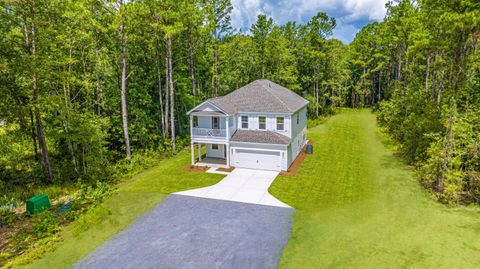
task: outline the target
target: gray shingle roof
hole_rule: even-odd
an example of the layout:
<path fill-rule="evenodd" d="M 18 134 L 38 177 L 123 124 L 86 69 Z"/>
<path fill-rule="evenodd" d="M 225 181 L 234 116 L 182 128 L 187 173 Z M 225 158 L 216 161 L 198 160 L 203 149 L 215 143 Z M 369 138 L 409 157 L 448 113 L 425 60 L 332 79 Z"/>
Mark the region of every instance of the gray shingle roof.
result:
<path fill-rule="evenodd" d="M 224 96 L 207 100 L 227 113 L 232 114 L 240 112 L 253 112 L 294 113 L 309 103 L 308 101 L 287 88 L 265 79 L 261 79 L 246 85 Z"/>
<path fill-rule="evenodd" d="M 290 138 L 275 132 L 269 131 L 246 130 L 238 130 L 232 135 L 231 141 L 238 142 L 262 143 L 273 144 L 284 144 L 288 145 L 290 142 Z"/>

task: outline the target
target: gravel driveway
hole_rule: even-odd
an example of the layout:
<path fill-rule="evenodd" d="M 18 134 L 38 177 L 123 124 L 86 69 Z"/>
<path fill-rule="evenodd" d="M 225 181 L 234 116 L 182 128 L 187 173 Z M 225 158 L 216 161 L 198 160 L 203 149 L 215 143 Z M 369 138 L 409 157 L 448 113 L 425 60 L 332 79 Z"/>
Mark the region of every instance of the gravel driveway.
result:
<path fill-rule="evenodd" d="M 75 268 L 193 268 L 276 268 L 283 249 L 289 238 L 292 225 L 292 216 L 295 210 L 291 208 L 269 206 L 177 195 L 171 195 L 151 211 L 138 219 L 123 231 L 110 239 L 82 260 L 76 264 Z"/>

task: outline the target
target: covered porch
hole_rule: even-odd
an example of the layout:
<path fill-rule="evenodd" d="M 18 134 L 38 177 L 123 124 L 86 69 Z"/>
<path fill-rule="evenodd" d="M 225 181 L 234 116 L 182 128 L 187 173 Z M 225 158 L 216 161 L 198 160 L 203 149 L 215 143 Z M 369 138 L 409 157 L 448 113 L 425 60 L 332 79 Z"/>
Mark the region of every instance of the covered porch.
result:
<path fill-rule="evenodd" d="M 235 117 L 217 109 L 217 108 L 211 105 L 207 104 L 203 104 L 188 112 L 190 119 L 191 137 L 198 141 L 206 141 L 203 139 L 218 140 L 228 140 L 235 131 L 236 122 Z"/>
<path fill-rule="evenodd" d="M 191 142 L 191 166 L 205 166 L 217 168 L 229 168 L 229 147 L 228 143 L 224 143 L 218 142 L 219 143 L 203 142 L 197 142 Z"/>

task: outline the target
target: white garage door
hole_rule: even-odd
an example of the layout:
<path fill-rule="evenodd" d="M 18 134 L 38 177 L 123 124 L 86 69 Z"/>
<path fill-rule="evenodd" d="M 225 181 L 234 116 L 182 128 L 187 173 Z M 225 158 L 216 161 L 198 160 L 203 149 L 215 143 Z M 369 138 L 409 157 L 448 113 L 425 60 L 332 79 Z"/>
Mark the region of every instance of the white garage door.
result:
<path fill-rule="evenodd" d="M 264 151 L 241 149 L 236 149 L 235 156 L 235 167 L 258 169 L 267 170 L 281 171 L 281 165 L 280 152 L 272 151 Z"/>

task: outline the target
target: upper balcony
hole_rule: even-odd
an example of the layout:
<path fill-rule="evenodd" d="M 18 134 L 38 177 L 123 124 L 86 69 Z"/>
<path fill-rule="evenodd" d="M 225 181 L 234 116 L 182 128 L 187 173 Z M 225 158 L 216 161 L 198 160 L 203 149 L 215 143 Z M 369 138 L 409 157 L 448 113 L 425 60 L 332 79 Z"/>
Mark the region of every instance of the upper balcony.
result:
<path fill-rule="evenodd" d="M 191 137 L 196 139 L 219 140 L 228 140 L 236 130 L 236 120 L 233 115 L 229 115 L 215 106 L 205 101 L 204 103 L 189 111 L 190 119 Z"/>
<path fill-rule="evenodd" d="M 223 139 L 227 138 L 227 134 L 226 129 L 219 129 L 203 128 L 193 127 L 192 130 L 192 137 L 211 138 L 218 138 Z"/>
<path fill-rule="evenodd" d="M 232 135 L 235 131 L 234 117 L 230 118 L 226 116 L 202 116 L 192 115 L 191 120 L 191 136 L 192 138 L 212 140 L 228 140 Z M 232 120 L 231 124 L 229 120 Z"/>

